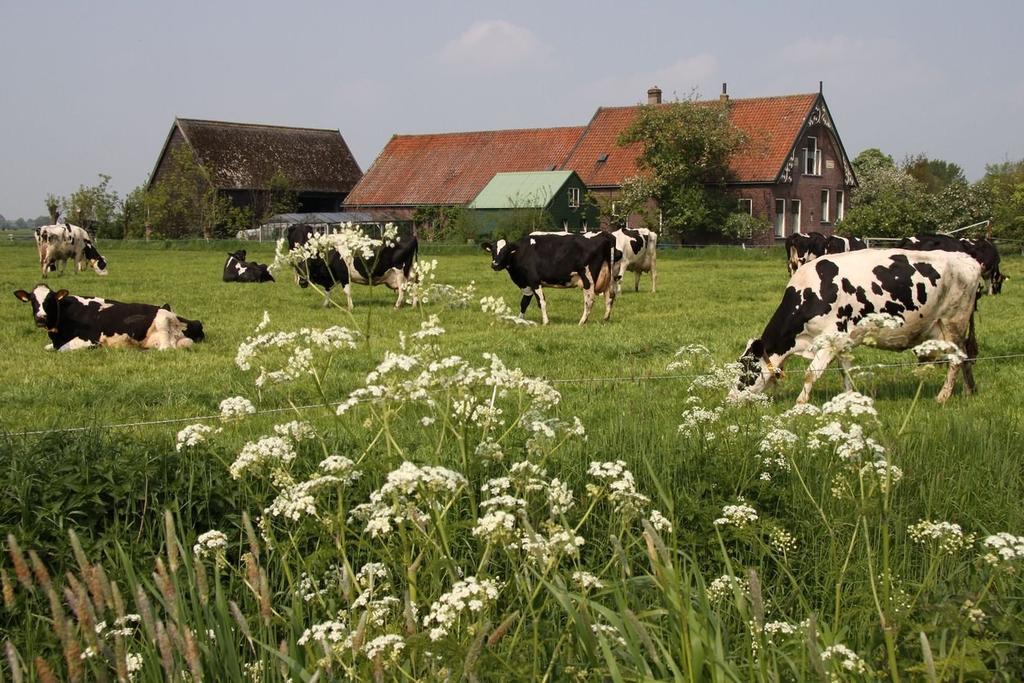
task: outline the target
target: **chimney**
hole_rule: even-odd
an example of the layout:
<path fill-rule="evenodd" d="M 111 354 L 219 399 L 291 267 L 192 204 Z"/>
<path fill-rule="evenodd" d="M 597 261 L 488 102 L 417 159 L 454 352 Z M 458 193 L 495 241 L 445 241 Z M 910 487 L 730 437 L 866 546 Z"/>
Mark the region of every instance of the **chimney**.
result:
<path fill-rule="evenodd" d="M 662 104 L 662 92 L 660 88 L 656 86 L 651 87 L 647 92 L 648 98 L 648 104 L 652 105 L 655 104 Z"/>
<path fill-rule="evenodd" d="M 729 97 L 727 93 L 727 83 L 723 82 L 722 87 L 722 92 L 720 95 L 720 102 L 729 102 Z"/>

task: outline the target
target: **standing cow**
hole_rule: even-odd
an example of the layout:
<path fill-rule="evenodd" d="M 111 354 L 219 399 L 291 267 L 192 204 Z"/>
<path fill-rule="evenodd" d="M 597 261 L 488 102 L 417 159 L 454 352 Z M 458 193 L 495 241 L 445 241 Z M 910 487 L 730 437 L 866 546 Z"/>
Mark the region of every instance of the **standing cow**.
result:
<path fill-rule="evenodd" d="M 969 360 L 977 356 L 973 317 L 981 272 L 980 264 L 966 254 L 940 251 L 920 252 L 901 250 L 866 250 L 821 257 L 799 268 L 790 280 L 781 302 L 759 338 L 751 341 L 740 360 L 744 373 L 737 388 L 757 393 L 779 378 L 786 361 L 793 353 L 811 359 L 797 403 L 808 402 L 813 385 L 838 353 L 833 343 L 815 343 L 829 333 L 845 333 L 853 344 L 860 343 L 869 330 L 856 324 L 871 313 L 886 313 L 903 321 L 897 328 L 871 328 L 870 333 L 876 347 L 891 350 L 908 350 L 930 339 L 950 342 L 966 353 L 969 362 L 963 364 L 965 389 L 969 393 L 975 389 Z M 951 395 L 960 363 L 950 363 L 946 381 L 937 398 L 942 403 Z M 849 363 L 841 358 L 845 370 Z"/>
<path fill-rule="evenodd" d="M 414 282 L 415 275 L 413 271 L 418 255 L 418 241 L 416 237 L 398 235 L 391 243 L 378 246 L 370 259 L 364 260 L 347 252 L 344 258 L 336 248 L 329 248 L 326 260 L 320 255 L 311 256 L 295 265 L 299 286 L 306 288 L 311 282 L 325 291 L 324 307 L 330 306 L 330 290 L 339 284 L 345 293 L 348 310 L 353 308 L 349 282 L 368 285 L 383 284 L 398 293 L 395 308 L 401 308 L 408 287 Z M 331 235 L 310 225 L 298 224 L 288 229 L 287 240 L 289 251 L 305 246 L 317 238 L 331 239 Z M 414 307 L 417 303 L 414 293 L 411 303 Z"/>
<path fill-rule="evenodd" d="M 988 283 L 988 292 L 993 295 L 1000 294 L 1003 284 L 1007 278 L 1000 270 L 1000 256 L 994 243 L 985 238 L 969 239 L 940 234 L 921 234 L 906 238 L 899 244 L 899 248 L 925 251 L 938 250 L 967 253 L 977 260 L 981 264 L 983 277 Z"/>
<path fill-rule="evenodd" d="M 224 282 L 238 282 L 249 283 L 274 282 L 274 278 L 266 265 L 253 262 L 246 262 L 246 250 L 240 250 L 229 253 L 225 263 L 222 277 Z"/>
<path fill-rule="evenodd" d="M 820 232 L 811 232 L 806 234 L 800 233 L 793 233 L 785 238 L 785 247 L 787 258 L 787 266 L 791 275 L 802 265 L 825 254 L 828 246 L 828 238 Z"/>
<path fill-rule="evenodd" d="M 605 321 L 609 320 L 616 295 L 613 268 L 616 239 L 609 233 L 600 233 L 592 237 L 568 233 L 532 233 L 515 242 L 511 242 L 501 239 L 493 244 L 486 242 L 480 246 L 491 255 L 493 271 L 507 270 L 512 280 L 521 290 L 523 295 L 520 304 L 522 318 L 535 295 L 540 308 L 543 324 L 548 324 L 547 306 L 543 287 L 566 288 L 581 287 L 584 295 L 584 309 L 578 324 L 583 325 L 587 322 L 597 294 L 605 294 Z"/>
<path fill-rule="evenodd" d="M 72 259 L 75 264 L 75 272 L 81 272 L 88 266 L 92 267 L 98 275 L 107 275 L 107 261 L 96 249 L 87 231 L 82 227 L 65 223 L 39 227 L 34 231 L 43 278 L 50 272 L 56 271 L 59 262 L 62 275 L 68 259 Z"/>
<path fill-rule="evenodd" d="M 626 271 L 635 273 L 634 291 L 639 291 L 639 286 L 642 273 L 646 272 L 651 274 L 651 293 L 656 292 L 656 282 L 657 270 L 656 263 L 657 233 L 646 228 L 620 228 L 611 233 L 616 241 L 616 249 L 614 270 L 617 293 L 621 290 L 621 283 Z M 598 232 L 587 232 L 586 237 L 592 237 L 602 233 Z"/>

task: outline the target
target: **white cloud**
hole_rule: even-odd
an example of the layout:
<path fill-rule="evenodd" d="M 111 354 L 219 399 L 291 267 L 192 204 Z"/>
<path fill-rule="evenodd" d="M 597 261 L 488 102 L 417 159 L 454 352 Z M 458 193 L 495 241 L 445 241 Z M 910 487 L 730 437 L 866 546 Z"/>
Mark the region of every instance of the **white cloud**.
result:
<path fill-rule="evenodd" d="M 485 20 L 475 22 L 459 36 L 445 45 L 439 53 L 439 59 L 443 63 L 475 71 L 508 70 L 539 66 L 544 63 L 550 51 L 533 32 L 526 28 L 503 20 Z"/>

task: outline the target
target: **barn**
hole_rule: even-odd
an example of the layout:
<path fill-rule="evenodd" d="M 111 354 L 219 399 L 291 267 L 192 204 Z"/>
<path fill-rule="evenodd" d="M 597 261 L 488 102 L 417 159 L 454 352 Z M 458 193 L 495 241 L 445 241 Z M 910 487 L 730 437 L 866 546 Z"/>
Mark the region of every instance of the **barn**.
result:
<path fill-rule="evenodd" d="M 526 230 L 563 230 L 578 232 L 590 226 L 597 226 L 599 217 L 596 207 L 586 202 L 586 186 L 574 171 L 498 172 L 468 205 L 478 232 L 485 234 L 513 234 Z"/>
<path fill-rule="evenodd" d="M 180 118 L 174 120 L 148 180 L 148 188 L 152 188 L 171 171 L 172 151 L 184 147 L 190 150 L 199 164 L 206 170 L 218 193 L 230 199 L 233 207 L 252 208 L 255 216 L 262 216 L 270 202 L 271 188 L 275 177 L 286 179 L 288 189 L 293 196 L 299 212 L 337 212 L 363 173 L 339 130 L 293 127 Z"/>

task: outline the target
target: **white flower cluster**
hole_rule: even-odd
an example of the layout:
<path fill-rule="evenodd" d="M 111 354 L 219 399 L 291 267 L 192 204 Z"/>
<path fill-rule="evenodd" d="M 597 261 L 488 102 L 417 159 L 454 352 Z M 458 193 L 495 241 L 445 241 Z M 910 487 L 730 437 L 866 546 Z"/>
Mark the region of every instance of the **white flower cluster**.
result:
<path fill-rule="evenodd" d="M 193 547 L 193 553 L 197 558 L 202 559 L 209 557 L 217 558 L 222 557 L 226 551 L 228 544 L 227 536 L 222 532 L 218 530 L 210 530 L 200 535 Z"/>
<path fill-rule="evenodd" d="M 548 536 L 536 531 L 530 531 L 524 532 L 519 541 L 519 548 L 540 566 L 547 567 L 566 557 L 574 559 L 579 557 L 579 550 L 585 543 L 585 538 L 576 534 L 572 529 L 549 523 L 544 525 Z"/>
<path fill-rule="evenodd" d="M 792 534 L 781 527 L 774 526 L 769 530 L 768 542 L 770 547 L 778 553 L 783 555 L 796 550 L 796 541 Z"/>
<path fill-rule="evenodd" d="M 860 463 L 866 460 L 872 462 L 884 458 L 885 450 L 879 443 L 872 438 L 865 435 L 863 427 L 855 423 L 850 425 L 847 431 L 839 421 L 832 421 L 812 432 L 808 444 L 809 448 L 813 450 L 819 450 L 827 446 L 833 447 L 838 458 L 843 461 L 850 463 Z"/>
<path fill-rule="evenodd" d="M 344 484 L 348 485 L 360 478 L 361 474 L 355 468 L 355 463 L 349 458 L 335 454 L 327 457 L 319 463 L 318 468 L 321 472 L 333 475 L 342 480 Z"/>
<path fill-rule="evenodd" d="M 824 649 L 821 653 L 821 657 L 822 661 L 836 664 L 844 674 L 865 674 L 869 673 L 869 669 L 866 663 L 854 652 L 843 644 L 836 644 Z M 832 680 L 838 681 L 846 679 L 833 676 Z"/>
<path fill-rule="evenodd" d="M 251 401 L 241 396 L 236 396 L 222 400 L 219 405 L 220 416 L 222 420 L 228 420 L 242 417 L 248 414 L 253 414 L 257 411 Z"/>
<path fill-rule="evenodd" d="M 316 432 L 308 422 L 302 421 L 292 421 L 287 423 L 275 425 L 272 430 L 280 436 L 288 438 L 295 442 L 312 439 L 316 437 Z"/>
<path fill-rule="evenodd" d="M 679 348 L 675 353 L 672 361 L 665 367 L 669 371 L 673 371 L 690 369 L 697 360 L 705 360 L 710 358 L 710 352 L 704 345 L 696 344 L 690 344 Z"/>
<path fill-rule="evenodd" d="M 810 351 L 815 353 L 824 349 L 831 349 L 834 354 L 841 355 L 847 355 L 856 346 L 856 342 L 847 333 L 836 331 L 819 334 L 812 342 L 810 346 Z"/>
<path fill-rule="evenodd" d="M 854 418 L 864 416 L 877 417 L 877 411 L 871 398 L 855 391 L 849 391 L 838 394 L 822 406 L 821 411 L 823 415 L 847 415 Z"/>
<path fill-rule="evenodd" d="M 609 640 L 614 644 L 620 647 L 626 647 L 626 640 L 621 636 L 619 629 L 611 625 L 598 623 L 591 623 L 591 629 L 595 636 Z"/>
<path fill-rule="evenodd" d="M 94 630 L 97 636 L 101 638 L 108 639 L 116 637 L 129 637 L 135 634 L 138 625 L 141 621 L 141 616 L 138 614 L 127 614 L 115 619 L 112 626 L 108 626 L 107 621 L 101 621 L 95 625 Z"/>
<path fill-rule="evenodd" d="M 659 532 L 672 533 L 673 529 L 672 523 L 658 510 L 651 510 L 648 520 L 653 528 Z"/>
<path fill-rule="evenodd" d="M 737 589 L 744 593 L 749 592 L 749 586 L 747 580 L 743 578 L 723 575 L 711 581 L 706 587 L 706 596 L 709 602 L 718 602 L 724 598 L 732 596 L 734 591 Z"/>
<path fill-rule="evenodd" d="M 478 519 L 476 525 L 472 531 L 472 535 L 483 539 L 490 543 L 501 543 L 509 541 L 515 538 L 516 519 L 514 514 L 499 509 L 488 513 Z"/>
<path fill-rule="evenodd" d="M 467 285 L 460 287 L 440 283 L 432 284 L 430 288 L 426 290 L 421 300 L 436 302 L 448 309 L 466 309 L 475 298 L 476 294 L 475 280 Z"/>
<path fill-rule="evenodd" d="M 254 442 L 249 442 L 245 444 L 236 459 L 229 468 L 229 472 L 234 479 L 239 479 L 245 473 L 250 470 L 259 468 L 265 465 L 278 465 L 290 463 L 297 455 L 291 441 L 281 436 L 269 436 Z"/>
<path fill-rule="evenodd" d="M 679 434 L 687 437 L 698 436 L 708 433 L 707 429 L 721 418 L 723 408 L 719 407 L 712 409 L 707 409 L 697 405 L 685 410 L 682 414 L 683 422 L 679 425 L 678 430 Z"/>
<path fill-rule="evenodd" d="M 936 522 L 928 520 L 922 520 L 908 527 L 908 533 L 915 542 L 922 544 L 935 544 L 939 551 L 946 554 L 955 554 L 974 541 L 973 535 L 965 535 L 960 525 L 944 521 Z"/>
<path fill-rule="evenodd" d="M 518 325 L 536 325 L 534 321 L 527 320 L 523 317 L 519 315 L 515 315 L 513 311 L 502 298 L 488 296 L 480 299 L 480 304 L 482 312 L 490 315 L 499 321 L 509 322 Z"/>
<path fill-rule="evenodd" d="M 917 357 L 920 362 L 947 363 L 951 365 L 958 365 L 967 360 L 967 355 L 955 344 L 951 342 L 940 340 L 929 340 L 912 348 L 911 352 Z"/>
<path fill-rule="evenodd" d="M 902 469 L 886 460 L 880 459 L 873 462 L 866 463 L 861 469 L 860 473 L 862 477 L 872 476 L 877 482 L 880 489 L 883 493 L 888 493 L 895 484 L 899 483 L 903 477 L 903 473 Z"/>
<path fill-rule="evenodd" d="M 372 661 L 378 659 L 394 662 L 398 659 L 405 646 L 405 641 L 401 636 L 394 634 L 385 634 L 375 638 L 364 645 L 363 651 L 367 658 Z"/>
<path fill-rule="evenodd" d="M 860 320 L 855 327 L 855 331 L 861 338 L 863 343 L 869 346 L 873 346 L 877 345 L 876 333 L 880 330 L 893 330 L 901 328 L 905 322 L 903 319 L 886 313 L 870 313 Z"/>
<path fill-rule="evenodd" d="M 290 381 L 311 374 L 313 370 L 314 350 L 327 353 L 355 348 L 358 334 L 342 326 L 332 326 L 324 329 L 312 328 L 302 328 L 297 331 L 272 333 L 259 331 L 247 338 L 239 345 L 235 360 L 237 367 L 244 371 L 251 371 L 255 365 L 260 372 L 254 382 L 258 388 L 268 383 L 280 383 Z M 278 359 L 275 365 L 280 366 L 279 354 L 285 354 L 284 366 L 269 370 L 263 357 L 276 351 L 273 357 Z"/>
<path fill-rule="evenodd" d="M 757 511 L 751 506 L 741 499 L 736 504 L 723 506 L 722 517 L 716 519 L 713 523 L 716 526 L 732 526 L 741 529 L 757 521 L 759 517 Z"/>
<path fill-rule="evenodd" d="M 1024 536 L 1016 536 L 1006 532 L 1001 532 L 987 537 L 983 542 L 984 548 L 988 551 L 984 558 L 989 564 L 1007 564 L 1024 560 Z"/>
<path fill-rule="evenodd" d="M 572 575 L 573 582 L 577 585 L 580 590 L 585 591 L 602 588 L 606 585 L 595 575 L 585 571 L 574 571 Z"/>
<path fill-rule="evenodd" d="M 406 290 L 412 300 L 422 304 L 431 303 L 435 287 L 434 283 L 438 263 L 436 259 L 430 260 L 417 260 L 412 267 L 410 282 L 406 285 Z"/>
<path fill-rule="evenodd" d="M 497 600 L 501 589 L 500 583 L 490 579 L 479 580 L 475 577 L 467 577 L 466 579 L 455 584 L 450 591 L 442 595 L 431 606 L 423 621 L 424 626 L 430 628 L 429 636 L 431 640 L 436 641 L 446 636 L 455 628 L 462 613 L 467 612 L 478 614 Z"/>
<path fill-rule="evenodd" d="M 304 516 L 317 517 L 316 499 L 315 495 L 320 489 L 333 485 L 342 486 L 345 482 L 341 479 L 332 475 L 321 475 L 309 480 L 294 484 L 283 489 L 264 511 L 267 515 L 298 521 Z"/>
<path fill-rule="evenodd" d="M 632 514 L 651 503 L 648 497 L 638 492 L 633 475 L 626 467 L 625 461 L 620 460 L 604 462 L 591 462 L 588 468 L 588 474 L 599 481 L 600 485 L 588 484 L 586 488 L 588 493 L 594 497 L 606 492 L 609 500 L 615 506 L 616 512 Z"/>
<path fill-rule="evenodd" d="M 206 441 L 206 436 L 221 431 L 220 429 L 216 429 L 200 423 L 187 426 L 177 433 L 176 442 L 176 451 L 180 452 L 188 448 L 192 448 Z"/>
<path fill-rule="evenodd" d="M 399 467 L 388 474 L 384 486 L 370 494 L 369 502 L 354 507 L 350 514 L 350 520 L 365 521 L 365 530 L 373 539 L 392 532 L 393 525 L 410 521 L 423 523 L 427 516 L 419 507 L 425 505 L 441 509 L 466 483 L 466 479 L 460 473 L 442 467 L 428 466 L 421 467 L 409 462 L 403 462 Z"/>
<path fill-rule="evenodd" d="M 318 623 L 305 630 L 296 643 L 301 646 L 310 643 L 317 642 L 327 644 L 336 644 L 344 642 L 348 636 L 348 629 L 345 623 L 337 620 L 329 620 L 329 621 Z"/>
<path fill-rule="evenodd" d="M 690 392 L 697 390 L 730 390 L 736 387 L 739 378 L 743 372 L 742 366 L 737 361 L 719 366 L 712 366 L 708 372 L 693 379 L 689 387 Z M 762 399 L 755 399 L 749 396 L 742 396 L 738 395 L 729 399 L 736 402 L 758 401 Z M 738 392 L 738 394 L 748 394 L 751 392 Z"/>

